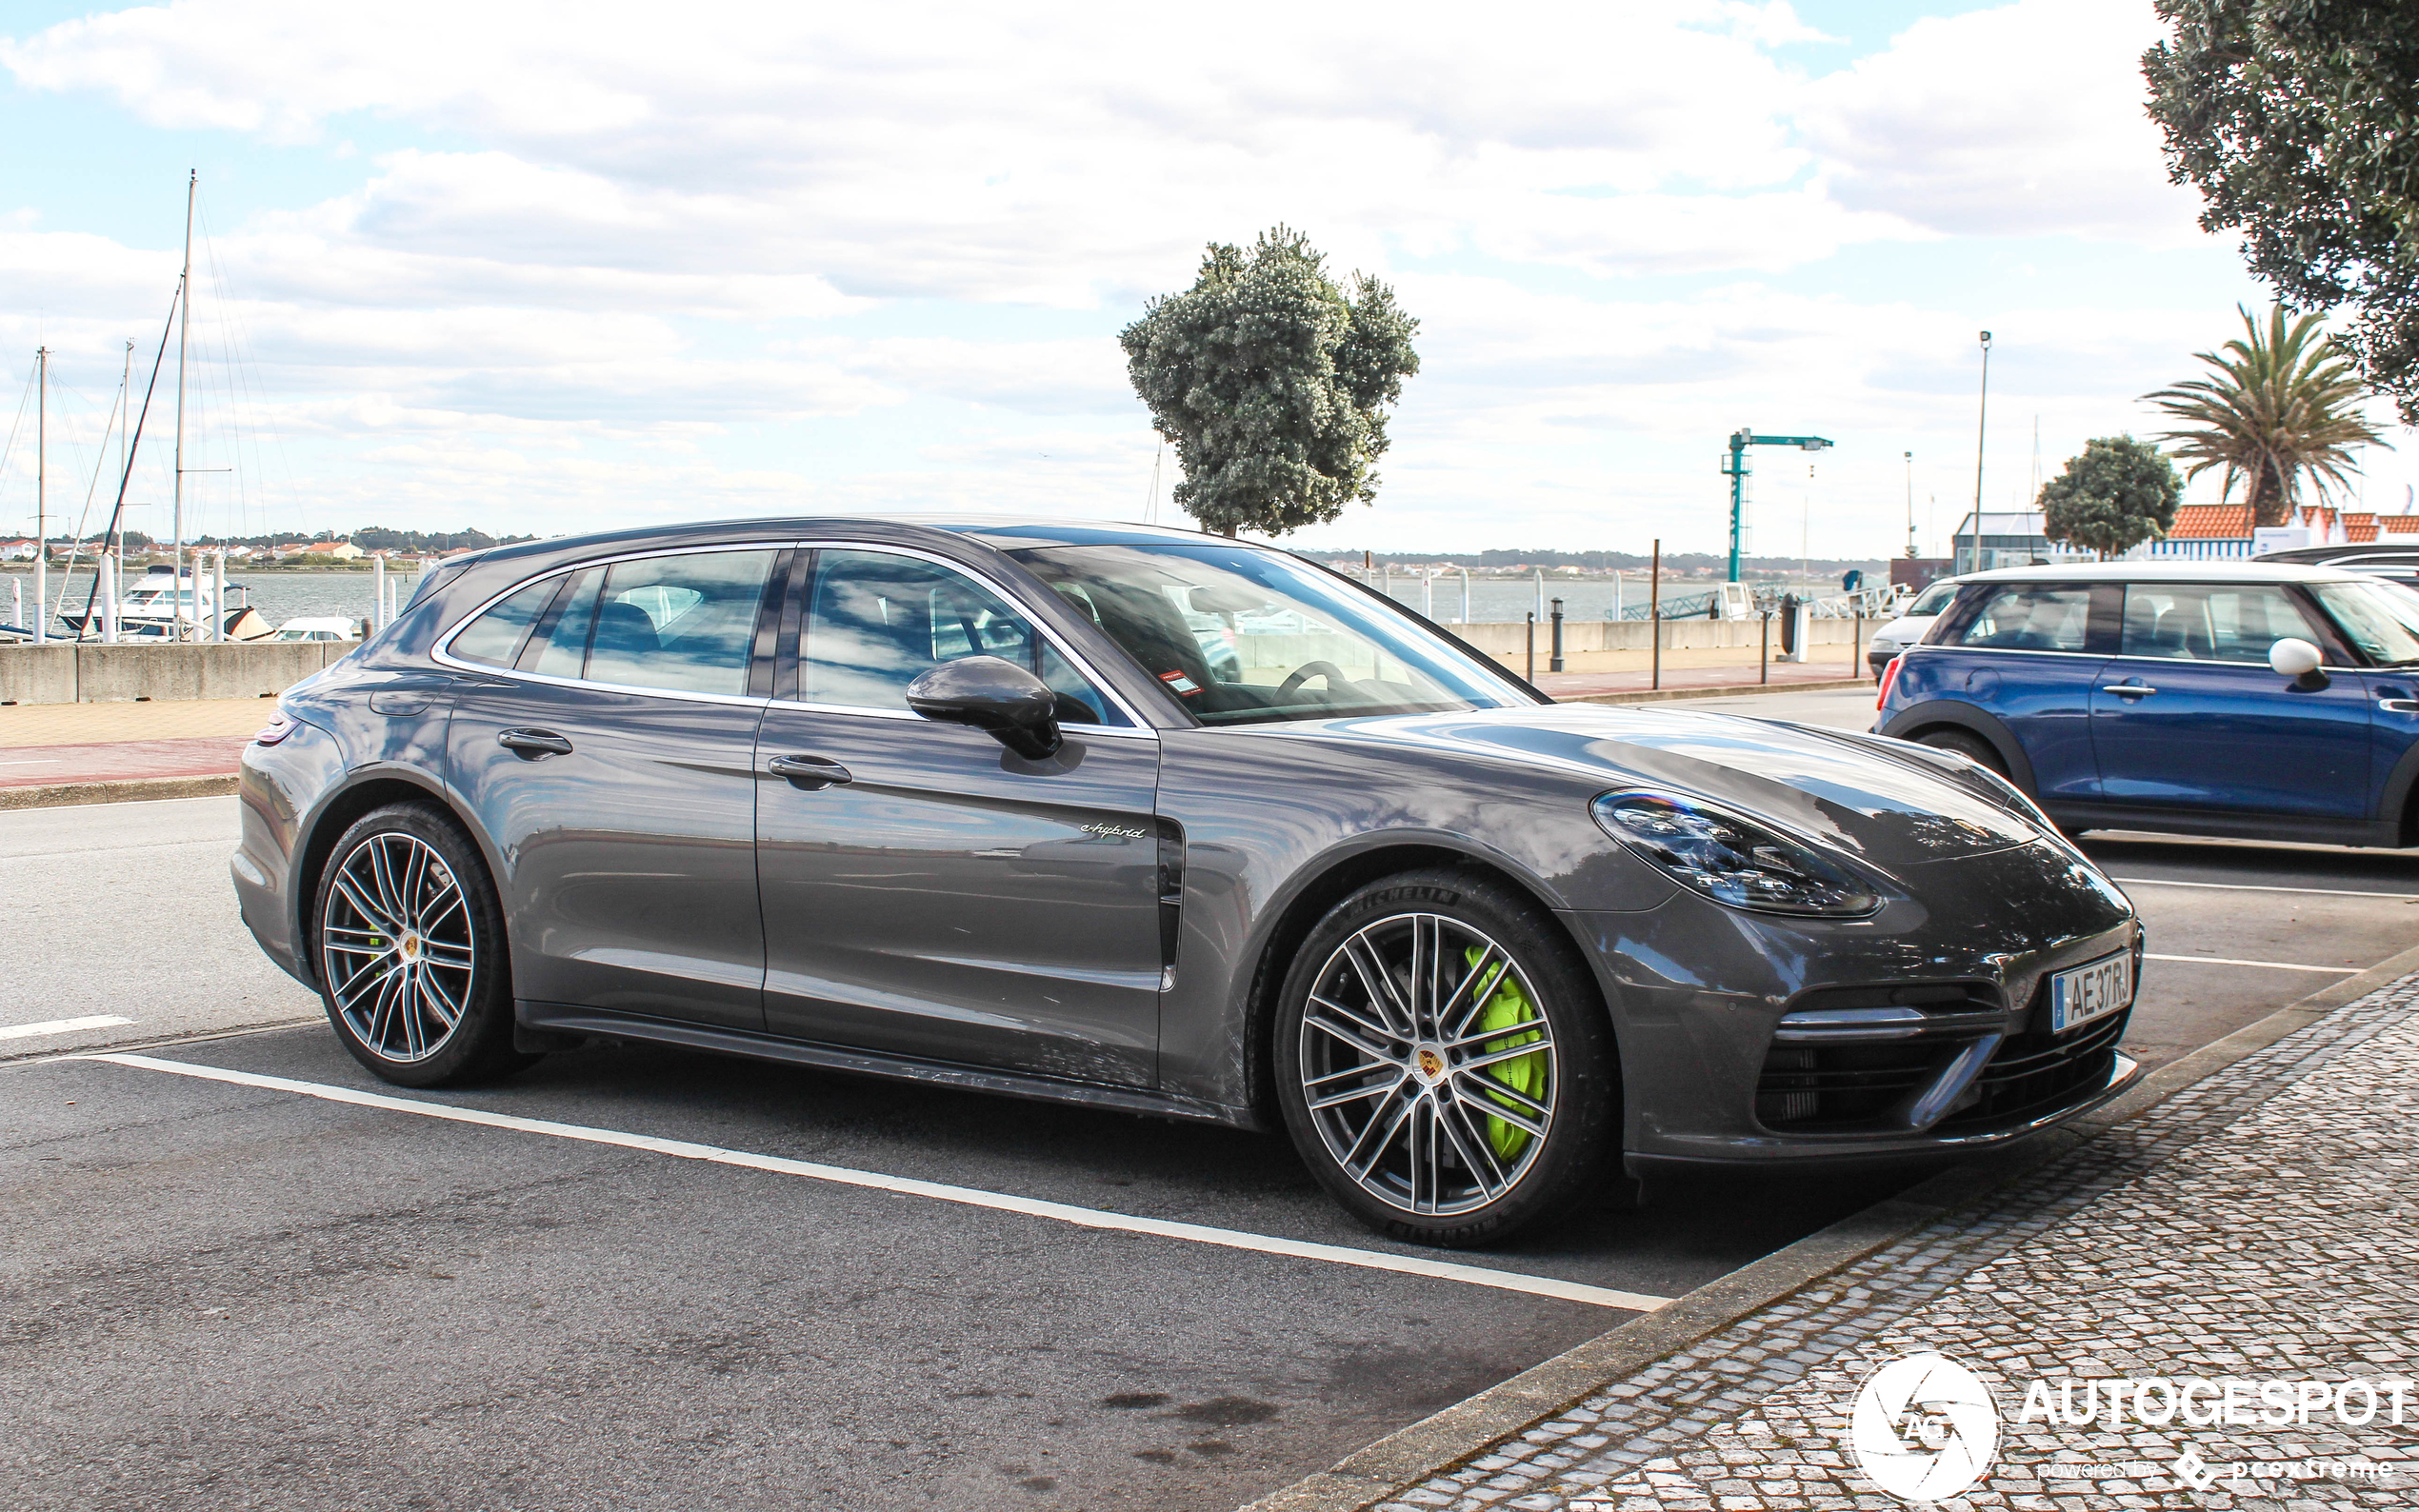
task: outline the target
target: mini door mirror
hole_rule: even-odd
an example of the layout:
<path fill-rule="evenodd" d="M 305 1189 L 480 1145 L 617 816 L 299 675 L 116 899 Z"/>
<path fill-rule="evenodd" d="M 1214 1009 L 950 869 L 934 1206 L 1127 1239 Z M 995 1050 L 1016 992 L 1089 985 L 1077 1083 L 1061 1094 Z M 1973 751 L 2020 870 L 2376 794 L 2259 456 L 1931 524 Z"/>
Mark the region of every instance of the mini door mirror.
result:
<path fill-rule="evenodd" d="M 2307 640 L 2289 637 L 2273 642 L 2269 658 L 2272 670 L 2279 675 L 2293 678 L 2297 686 L 2307 689 L 2324 688 L 2329 683 L 2319 669 L 2323 659 L 2319 648 Z"/>
<path fill-rule="evenodd" d="M 1054 754 L 1064 742 L 1056 718 L 1056 696 L 1047 685 L 1026 668 L 995 656 L 980 655 L 962 658 L 932 667 L 915 678 L 905 694 L 910 707 L 928 720 L 970 726 L 987 731 L 1009 749 L 1030 760 L 1043 760 Z"/>

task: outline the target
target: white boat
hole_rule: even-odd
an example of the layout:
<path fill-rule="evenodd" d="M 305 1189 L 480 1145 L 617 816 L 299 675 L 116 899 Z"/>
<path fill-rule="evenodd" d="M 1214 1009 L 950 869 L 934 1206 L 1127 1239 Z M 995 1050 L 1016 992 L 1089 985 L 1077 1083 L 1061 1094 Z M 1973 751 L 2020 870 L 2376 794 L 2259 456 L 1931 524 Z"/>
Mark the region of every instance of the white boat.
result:
<path fill-rule="evenodd" d="M 364 622 L 355 618 L 340 616 L 294 617 L 278 626 L 270 638 L 277 642 L 342 642 L 362 640 L 366 632 Z"/>
<path fill-rule="evenodd" d="M 225 584 L 226 603 L 219 603 L 217 578 L 188 567 L 182 571 L 162 563 L 128 582 L 119 598 L 117 633 L 120 640 L 195 640 L 207 638 L 196 631 L 216 622 L 225 641 L 259 640 L 272 633 L 268 621 L 249 606 L 249 589 L 241 584 Z M 102 607 L 96 603 L 72 614 L 60 614 L 60 623 L 68 639 L 98 640 L 103 632 Z"/>

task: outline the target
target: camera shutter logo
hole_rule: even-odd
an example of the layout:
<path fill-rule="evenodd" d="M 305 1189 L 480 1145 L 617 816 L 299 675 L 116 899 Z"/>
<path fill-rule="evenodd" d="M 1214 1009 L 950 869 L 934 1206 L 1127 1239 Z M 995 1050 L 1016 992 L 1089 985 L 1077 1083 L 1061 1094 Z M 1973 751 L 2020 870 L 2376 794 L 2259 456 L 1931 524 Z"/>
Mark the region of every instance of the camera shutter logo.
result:
<path fill-rule="evenodd" d="M 1982 1479 L 1996 1453 L 1998 1412 L 1988 1385 L 1958 1363 L 1929 1351 L 1892 1360 L 1867 1375 L 1855 1398 L 1850 1422 L 1849 1444 L 1860 1469 L 1881 1489 L 1904 1501 L 1931 1502 L 1959 1495 Z"/>

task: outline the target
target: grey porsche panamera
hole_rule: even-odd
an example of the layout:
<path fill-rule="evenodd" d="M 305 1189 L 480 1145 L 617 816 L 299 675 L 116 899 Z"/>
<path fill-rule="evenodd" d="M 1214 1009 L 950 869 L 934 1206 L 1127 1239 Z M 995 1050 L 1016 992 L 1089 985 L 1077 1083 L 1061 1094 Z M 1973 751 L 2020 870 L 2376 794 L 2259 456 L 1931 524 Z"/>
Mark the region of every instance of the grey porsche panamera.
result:
<path fill-rule="evenodd" d="M 2125 897 L 2015 789 L 1962 756 L 1890 740 L 1659 706 L 1557 706 L 1434 624 L 1292 554 L 1174 530 L 970 517 L 693 524 L 499 547 L 434 568 L 391 626 L 293 690 L 245 754 L 235 885 L 245 921 L 269 956 L 321 996 L 341 1043 L 378 1077 L 415 1087 L 498 1077 L 593 1040 L 654 1043 L 1130 1112 L 1286 1131 L 1325 1187 L 1367 1224 L 1415 1243 L 1481 1245 L 1573 1207 L 1619 1180 L 1726 1163 L 1802 1169 L 2016 1140 L 2113 1097 L 2137 1072 L 2121 1049 L 2143 939 Z"/>

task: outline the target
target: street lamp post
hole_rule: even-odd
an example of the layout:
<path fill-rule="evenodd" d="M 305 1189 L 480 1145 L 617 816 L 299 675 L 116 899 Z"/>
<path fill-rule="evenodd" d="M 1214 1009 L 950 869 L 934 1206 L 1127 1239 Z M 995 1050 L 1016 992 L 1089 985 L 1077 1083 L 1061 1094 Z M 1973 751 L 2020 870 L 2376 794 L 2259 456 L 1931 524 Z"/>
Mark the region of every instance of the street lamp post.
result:
<path fill-rule="evenodd" d="M 1979 530 L 1979 514 L 1983 507 L 1984 443 L 1987 430 L 1988 364 L 1993 333 L 1986 329 L 1979 333 L 1982 360 L 1980 389 L 1978 404 L 1977 469 L 1974 507 Z"/>
<path fill-rule="evenodd" d="M 1916 559 L 1919 555 L 1915 519 L 1912 507 L 1911 482 L 1911 449 L 1904 453 L 1906 461 L 1906 494 L 1908 537 L 1907 557 L 1910 560 Z"/>

